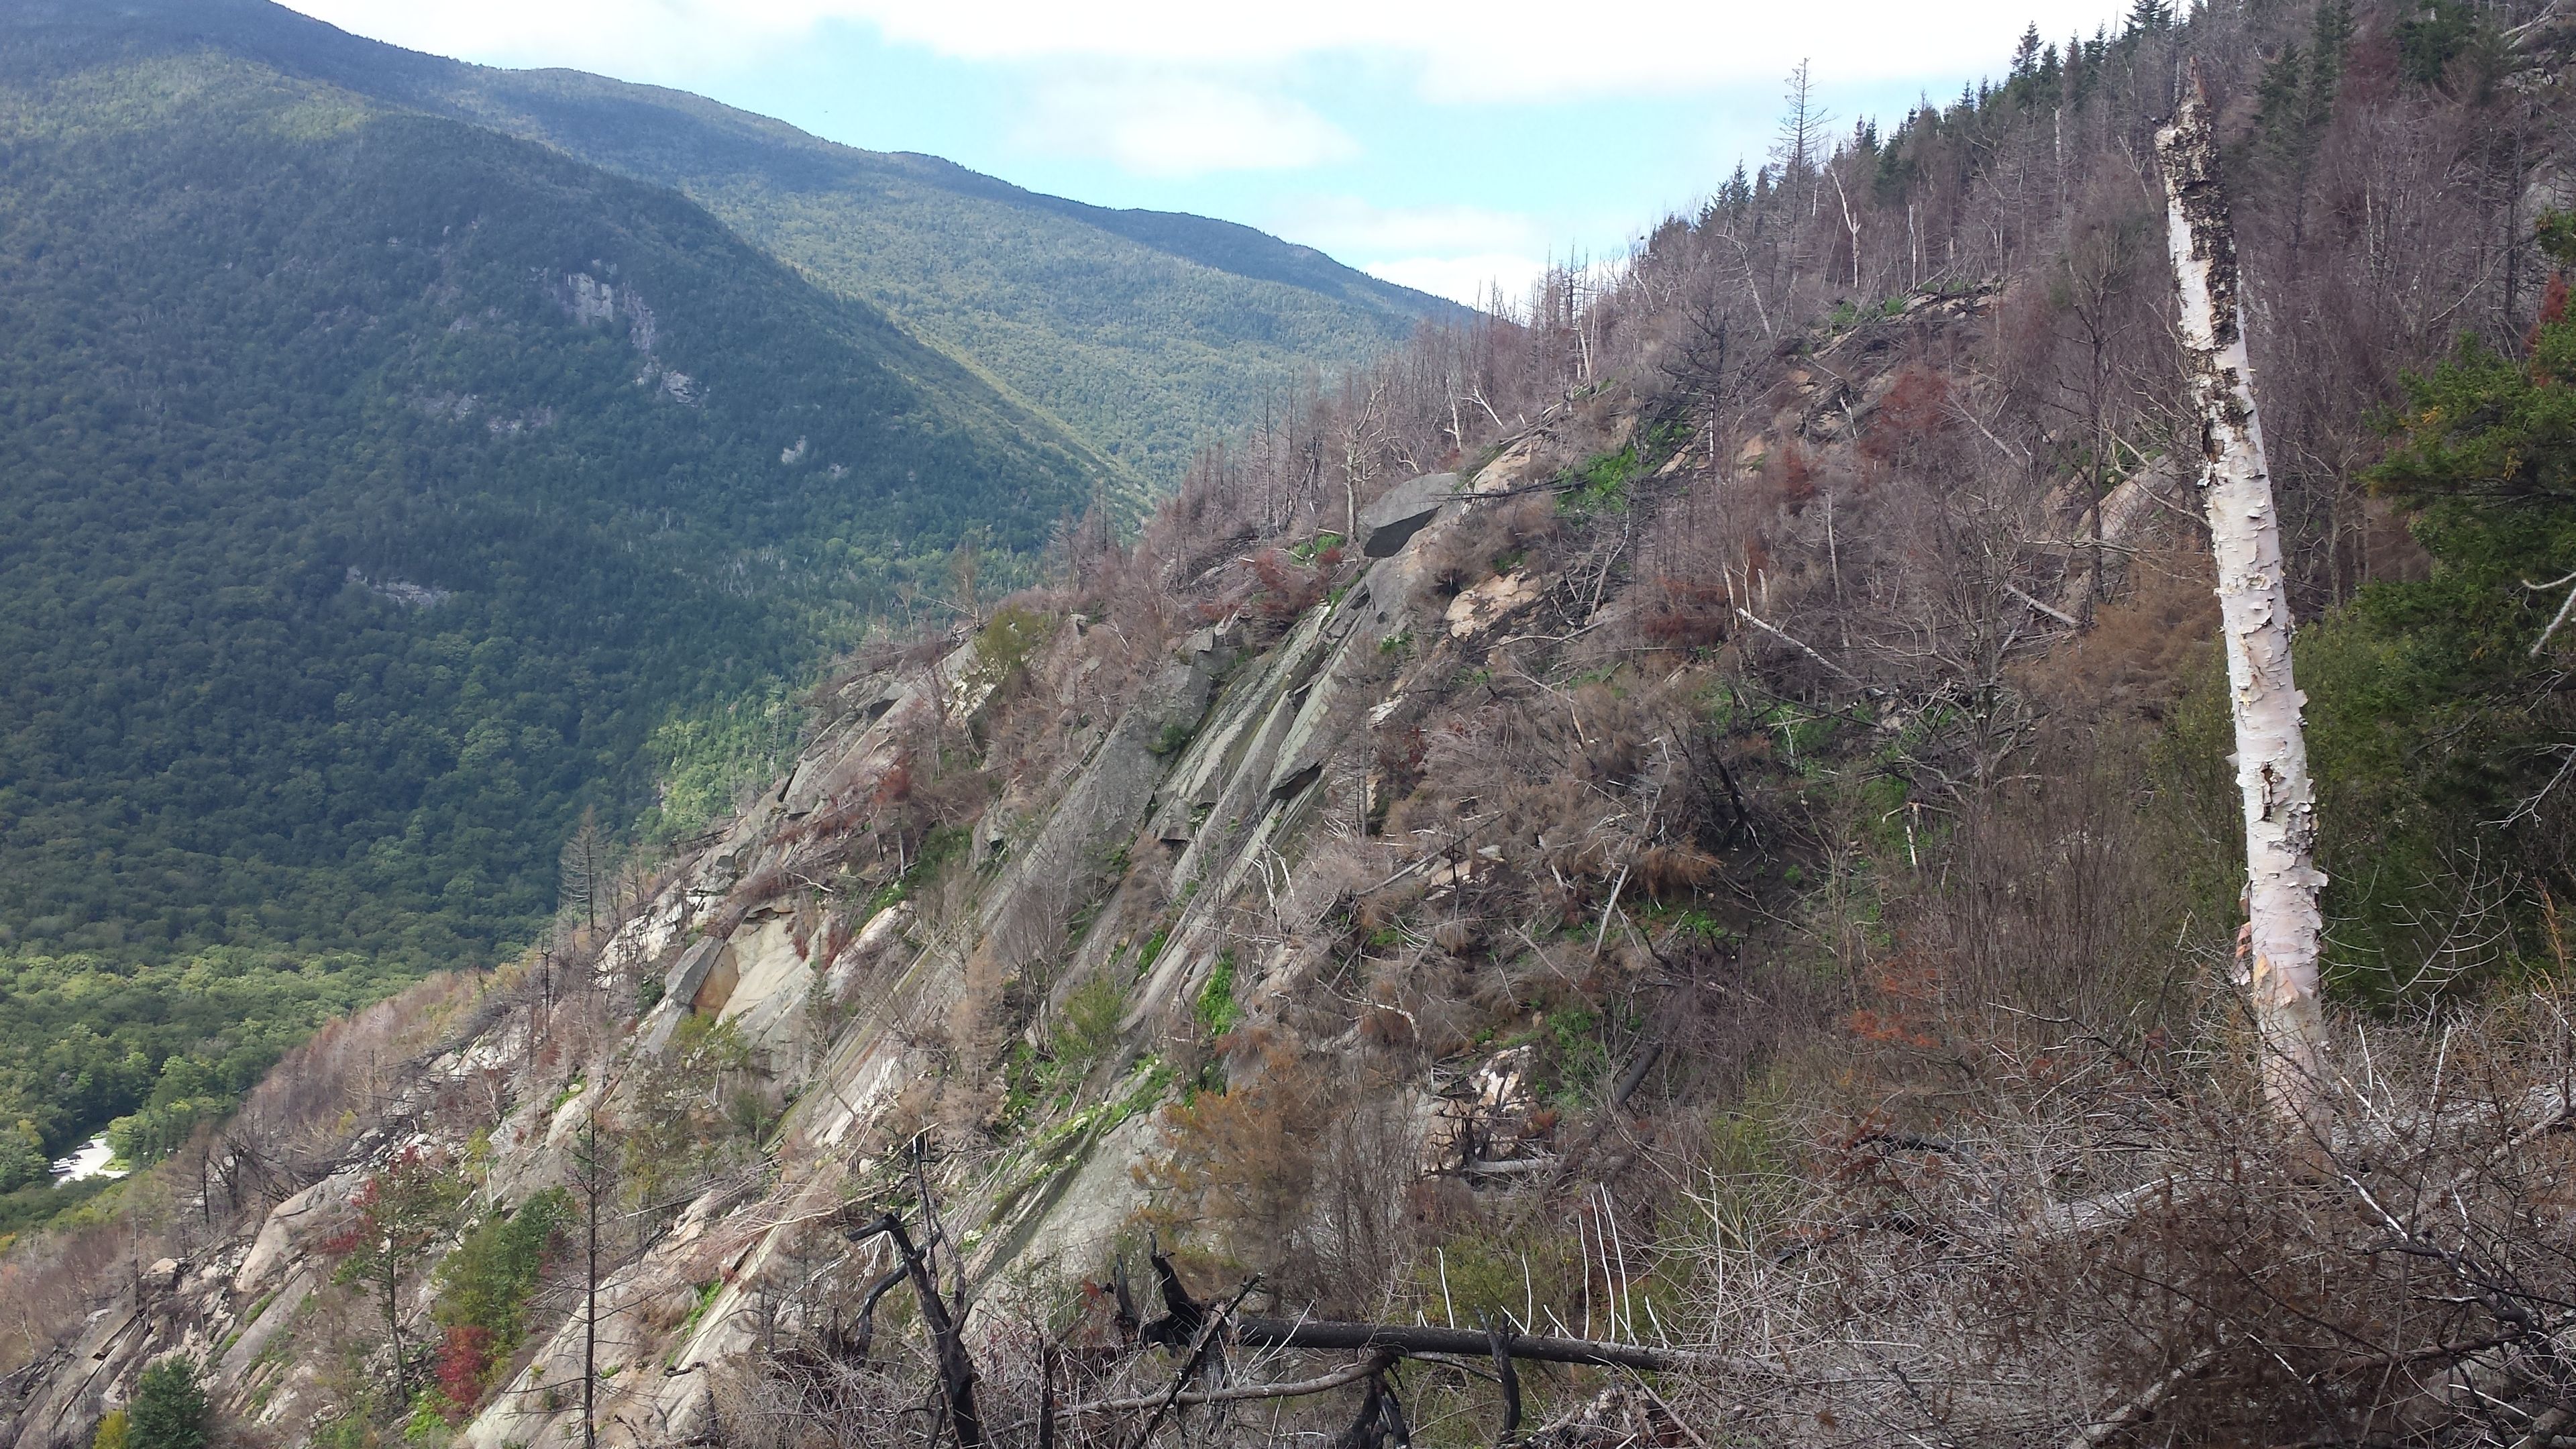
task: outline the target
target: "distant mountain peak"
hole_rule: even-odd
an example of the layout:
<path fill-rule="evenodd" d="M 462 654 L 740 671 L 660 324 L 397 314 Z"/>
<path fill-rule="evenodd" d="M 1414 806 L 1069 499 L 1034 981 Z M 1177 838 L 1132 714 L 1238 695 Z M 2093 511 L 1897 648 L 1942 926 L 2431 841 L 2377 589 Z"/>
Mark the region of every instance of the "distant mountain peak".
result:
<path fill-rule="evenodd" d="M 208 46 L 390 105 L 436 113 L 536 141 L 617 173 L 683 191 L 755 244 L 837 293 L 883 307 L 903 325 L 1067 425 L 1141 483 L 1168 485 L 1198 447 L 1245 426 L 1270 401 L 1319 371 L 1326 376 L 1375 356 L 1425 322 L 1459 321 L 1473 314 L 1454 302 L 1380 279 L 1247 225 L 1183 213 L 1111 208 L 1031 191 L 936 156 L 850 147 L 692 93 L 561 68 L 510 70 L 450 60 L 363 38 L 264 0 L 0 0 L 0 30 L 59 60 L 83 49 Z M 1068 270 L 1086 277 L 1084 289 L 1061 285 Z"/>

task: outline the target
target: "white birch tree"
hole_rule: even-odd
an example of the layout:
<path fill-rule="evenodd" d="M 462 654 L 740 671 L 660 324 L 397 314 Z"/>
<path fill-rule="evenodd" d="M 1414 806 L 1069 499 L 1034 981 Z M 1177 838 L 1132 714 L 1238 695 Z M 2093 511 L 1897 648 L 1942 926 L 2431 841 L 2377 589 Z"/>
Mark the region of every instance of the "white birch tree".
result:
<path fill-rule="evenodd" d="M 2321 873 L 2314 864 L 2314 799 L 2292 666 L 2292 625 L 2278 524 L 2252 388 L 2232 227 L 2218 173 L 2219 151 L 2208 101 L 2195 69 L 2173 119 L 2156 137 L 2169 202 L 2169 244 L 2179 282 L 2183 348 L 2202 452 L 2197 481 L 2211 534 L 2236 744 L 2235 767 L 2242 800 L 2247 848 L 2246 929 L 2241 955 L 2260 1044 L 2266 1101 L 2285 1123 L 2323 1129 L 2324 1041 L 2319 975 Z"/>

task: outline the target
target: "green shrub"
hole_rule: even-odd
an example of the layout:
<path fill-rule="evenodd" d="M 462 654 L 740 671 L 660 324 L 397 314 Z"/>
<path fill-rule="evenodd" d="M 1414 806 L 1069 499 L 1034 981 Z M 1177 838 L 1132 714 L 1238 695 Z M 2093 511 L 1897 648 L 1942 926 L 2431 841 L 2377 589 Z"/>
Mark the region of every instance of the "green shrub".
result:
<path fill-rule="evenodd" d="M 476 1326 L 492 1333 L 495 1352 L 504 1357 L 522 1340 L 526 1303 L 538 1285 L 553 1237 L 572 1217 L 571 1197 L 565 1188 L 555 1188 L 534 1196 L 513 1213 L 491 1215 L 471 1229 L 435 1271 L 439 1294 L 433 1316 L 442 1326 Z"/>
<path fill-rule="evenodd" d="M 1174 722 L 1166 725 L 1148 748 L 1154 756 L 1166 758 L 1177 755 L 1187 747 L 1195 735 L 1195 728 L 1188 723 Z"/>
<path fill-rule="evenodd" d="M 1231 952 L 1220 952 L 1195 1003 L 1195 1017 L 1210 1036 L 1222 1036 L 1231 1031 L 1240 1018 L 1241 1008 L 1235 997 L 1236 968 Z"/>
<path fill-rule="evenodd" d="M 1120 1039 L 1119 1027 L 1127 1008 L 1126 996 L 1112 976 L 1103 973 L 1077 987 L 1066 999 L 1062 1024 L 1055 1036 L 1056 1055 L 1069 1071 L 1080 1075 L 1116 1050 Z"/>

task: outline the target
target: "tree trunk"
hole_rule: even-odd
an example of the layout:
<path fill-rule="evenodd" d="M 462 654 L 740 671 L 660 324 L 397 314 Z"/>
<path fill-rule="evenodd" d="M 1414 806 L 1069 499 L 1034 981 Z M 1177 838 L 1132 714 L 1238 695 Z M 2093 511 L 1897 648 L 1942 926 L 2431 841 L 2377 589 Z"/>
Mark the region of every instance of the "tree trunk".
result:
<path fill-rule="evenodd" d="M 384 1299 L 383 1307 L 389 1333 L 396 1383 L 397 1398 L 407 1405 L 411 1395 L 408 1357 L 401 1330 L 398 1257 L 395 1250 L 389 1243 L 385 1256 L 385 1272 L 383 1277 Z"/>
<path fill-rule="evenodd" d="M 597 1437 L 596 1403 L 599 1264 L 598 1250 L 600 1175 L 596 1129 L 596 1100 L 589 1104 L 581 1139 L 585 1210 L 584 1263 L 585 1280 L 583 1357 L 582 1424 L 584 1449 L 596 1449 Z"/>
<path fill-rule="evenodd" d="M 2182 333 L 2192 409 L 2198 417 L 2202 455 L 2198 479 L 2214 552 L 2246 833 L 2249 984 L 2267 1103 L 2284 1123 L 2320 1131 L 2324 1106 L 2324 1038 L 2319 996 L 2320 889 L 2325 879 L 2313 864 L 2314 804 L 2292 666 L 2291 619 L 2277 518 L 2251 385 L 2240 284 L 2209 104 L 2195 68 L 2172 122 L 2158 132 L 2157 147 L 2169 197 L 2169 245 L 2179 280 Z"/>

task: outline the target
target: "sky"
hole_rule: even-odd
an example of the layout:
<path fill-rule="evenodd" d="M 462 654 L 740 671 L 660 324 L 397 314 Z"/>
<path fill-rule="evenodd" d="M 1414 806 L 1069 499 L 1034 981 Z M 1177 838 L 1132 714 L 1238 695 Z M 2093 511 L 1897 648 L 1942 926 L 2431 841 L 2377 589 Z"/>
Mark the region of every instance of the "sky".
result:
<path fill-rule="evenodd" d="M 1473 303 L 1495 284 L 1515 299 L 1548 262 L 1614 259 L 1664 215 L 1696 205 L 1742 161 L 1757 167 L 1771 143 L 1787 73 L 1807 60 L 1816 92 L 1837 123 L 1901 117 L 1920 97 L 1955 99 L 1963 83 L 2001 73 L 2025 24 L 2056 42 L 2118 20 L 2126 0 L 1850 0 L 1825 7 L 1785 0 L 1631 0 L 1610 10 L 1528 0 L 1279 0 L 1260 6 L 1188 0 L 287 0 L 297 9 L 368 37 L 490 65 L 570 67 L 693 91 L 857 147 L 931 153 L 1032 189 L 1110 206 L 1193 212 L 1253 225 L 1399 283 Z"/>

